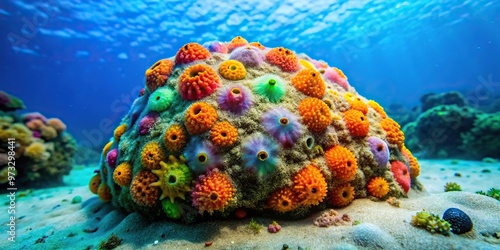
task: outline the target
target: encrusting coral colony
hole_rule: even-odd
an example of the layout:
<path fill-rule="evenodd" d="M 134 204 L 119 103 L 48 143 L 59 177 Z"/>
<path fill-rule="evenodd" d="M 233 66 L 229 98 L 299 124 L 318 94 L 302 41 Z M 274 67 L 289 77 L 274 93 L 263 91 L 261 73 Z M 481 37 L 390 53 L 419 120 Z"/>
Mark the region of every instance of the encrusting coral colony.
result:
<path fill-rule="evenodd" d="M 386 115 L 383 108 L 376 102 L 360 96 L 348 82 L 341 70 L 282 47 L 269 48 L 255 42 L 250 43 L 238 36 L 230 42 L 189 43 L 180 48 L 175 57 L 160 60 L 147 70 L 145 88 L 115 131 L 114 138 L 103 148 L 100 172 L 91 179 L 90 189 L 104 201 L 129 211 L 138 211 L 153 217 L 183 218 L 188 221 L 203 216 L 231 216 L 234 211 L 246 210 L 300 217 L 315 209 L 347 206 L 356 198 L 385 199 L 389 197 L 405 197 L 419 173 L 418 161 L 404 145 L 404 135 L 397 123 Z"/>

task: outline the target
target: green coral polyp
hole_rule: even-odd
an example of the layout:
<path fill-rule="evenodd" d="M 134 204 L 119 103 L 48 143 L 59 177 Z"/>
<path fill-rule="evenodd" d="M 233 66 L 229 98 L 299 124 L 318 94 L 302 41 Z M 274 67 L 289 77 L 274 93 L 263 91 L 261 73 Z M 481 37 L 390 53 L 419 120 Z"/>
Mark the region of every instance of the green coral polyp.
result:
<path fill-rule="evenodd" d="M 270 102 L 277 103 L 279 102 L 286 92 L 286 86 L 285 81 L 276 75 L 270 74 L 266 74 L 254 80 L 253 84 L 253 88 L 254 92 L 258 94 L 267 98 Z"/>
<path fill-rule="evenodd" d="M 424 228 L 428 231 L 432 233 L 440 233 L 444 235 L 450 235 L 451 225 L 448 221 L 443 220 L 437 215 L 428 212 L 424 209 L 423 211 L 417 212 L 417 214 L 412 217 L 411 225 Z"/>
<path fill-rule="evenodd" d="M 456 191 L 462 191 L 460 185 L 454 182 L 448 182 L 447 184 L 446 182 L 445 188 L 445 192 Z"/>
<path fill-rule="evenodd" d="M 172 103 L 175 96 L 175 92 L 169 88 L 167 87 L 162 87 L 153 92 L 149 98 L 148 105 L 149 110 L 160 112 L 166 110 L 171 104 Z"/>
<path fill-rule="evenodd" d="M 162 192 L 160 199 L 161 200 L 169 196 L 171 202 L 174 203 L 175 198 L 185 199 L 185 192 L 190 191 L 190 184 L 192 180 L 191 173 L 189 169 L 184 162 L 183 158 L 178 159 L 171 155 L 169 159 L 168 163 L 160 162 L 161 169 L 157 170 L 152 170 L 153 173 L 158 176 L 159 180 L 151 184 L 151 186 L 157 186 L 161 188 Z"/>
<path fill-rule="evenodd" d="M 163 210 L 167 217 L 173 219 L 180 219 L 182 214 L 181 211 L 180 207 L 178 204 L 174 203 L 169 199 L 165 199 L 161 202 Z"/>

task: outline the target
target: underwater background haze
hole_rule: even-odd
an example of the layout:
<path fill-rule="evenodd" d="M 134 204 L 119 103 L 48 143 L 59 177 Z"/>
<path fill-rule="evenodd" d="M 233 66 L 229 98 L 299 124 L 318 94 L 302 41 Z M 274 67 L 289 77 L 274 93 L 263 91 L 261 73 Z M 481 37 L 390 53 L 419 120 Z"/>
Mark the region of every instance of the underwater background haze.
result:
<path fill-rule="evenodd" d="M 38 111 L 49 116 L 59 117 L 68 124 L 68 129 L 81 144 L 100 149 L 127 111 L 144 84 L 144 71 L 157 60 L 175 55 L 179 47 L 188 42 L 227 41 L 238 35 L 271 47 L 282 46 L 341 68 L 349 78 L 350 83 L 362 95 L 379 101 L 382 106 L 396 104 L 410 108 L 417 104 L 424 93 L 458 90 L 483 102 L 497 98 L 499 85 L 495 83 L 500 67 L 500 33 L 498 29 L 500 14 L 500 2 L 484 0 L 472 1 L 365 1 L 361 0 L 351 1 L 229 1 L 34 1 L 21 0 L 0 2 L 1 47 L 0 88 L 23 99 L 29 111 Z"/>

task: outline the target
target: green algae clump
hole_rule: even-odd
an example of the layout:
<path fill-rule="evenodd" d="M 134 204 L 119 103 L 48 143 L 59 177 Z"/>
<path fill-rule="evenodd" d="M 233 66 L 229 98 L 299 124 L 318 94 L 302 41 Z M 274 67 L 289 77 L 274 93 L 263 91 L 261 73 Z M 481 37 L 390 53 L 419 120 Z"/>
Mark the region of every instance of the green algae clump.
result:
<path fill-rule="evenodd" d="M 450 234 L 451 227 L 450 223 L 442 219 L 437 215 L 428 212 L 424 209 L 423 211 L 417 212 L 417 214 L 413 216 L 412 215 L 412 219 L 411 223 L 413 226 L 425 228 L 428 231 L 432 233 L 440 233 L 446 236 Z"/>

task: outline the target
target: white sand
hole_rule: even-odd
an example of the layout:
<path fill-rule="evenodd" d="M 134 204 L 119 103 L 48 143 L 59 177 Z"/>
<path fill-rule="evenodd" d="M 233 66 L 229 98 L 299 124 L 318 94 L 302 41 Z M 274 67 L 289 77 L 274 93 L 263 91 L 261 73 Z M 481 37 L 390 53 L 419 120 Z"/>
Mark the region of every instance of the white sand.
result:
<path fill-rule="evenodd" d="M 247 226 L 250 218 L 244 220 L 208 222 L 195 225 L 186 225 L 169 222 L 155 222 L 147 221 L 137 213 L 125 214 L 102 202 L 89 191 L 86 185 L 92 171 L 88 169 L 73 171 L 71 176 L 65 180 L 70 186 L 34 191 L 26 197 L 17 198 L 17 232 L 18 236 L 14 244 L 7 241 L 6 226 L 2 231 L 3 237 L 0 243 L 0 249 L 87 249 L 98 249 L 99 243 L 113 233 L 124 240 L 118 249 L 160 248 L 165 249 L 202 249 L 206 241 L 213 241 L 212 249 L 281 249 L 285 242 L 292 249 L 302 248 L 319 249 L 500 249 L 500 242 L 492 243 L 493 237 L 484 237 L 481 233 L 485 232 L 492 233 L 500 231 L 500 202 L 491 198 L 473 193 L 478 190 L 486 190 L 492 187 L 500 188 L 500 164 L 459 161 L 459 165 L 450 165 L 450 160 L 444 161 L 421 161 L 422 169 L 421 181 L 429 192 L 410 191 L 408 199 L 401 199 L 401 208 L 394 207 L 385 202 L 375 202 L 368 199 L 358 199 L 346 208 L 336 209 L 341 213 L 348 213 L 353 220 L 359 220 L 361 225 L 323 228 L 312 226 L 318 213 L 300 221 L 278 221 L 283 229 L 276 234 L 268 233 L 266 229 L 255 235 Z M 430 233 L 425 230 L 410 225 L 411 216 L 424 208 L 429 211 L 441 215 L 449 207 L 456 207 L 467 213 L 474 222 L 474 230 L 466 234 L 445 236 Z M 444 184 L 449 181 L 454 181 L 461 185 L 464 192 L 443 192 Z M 71 204 L 71 200 L 77 194 L 83 198 L 82 204 Z M 273 221 L 269 218 L 254 218 L 266 226 Z M 3 226 L 9 221 L 5 211 L 0 219 Z M 43 243 L 34 244 L 42 236 L 46 236 Z M 3 205 L 8 199 L 3 195 L 0 199 Z M 489 169 L 491 173 L 480 173 L 484 169 Z M 455 172 L 461 173 L 462 177 L 454 177 Z M 83 230 L 98 230 L 90 234 Z"/>

